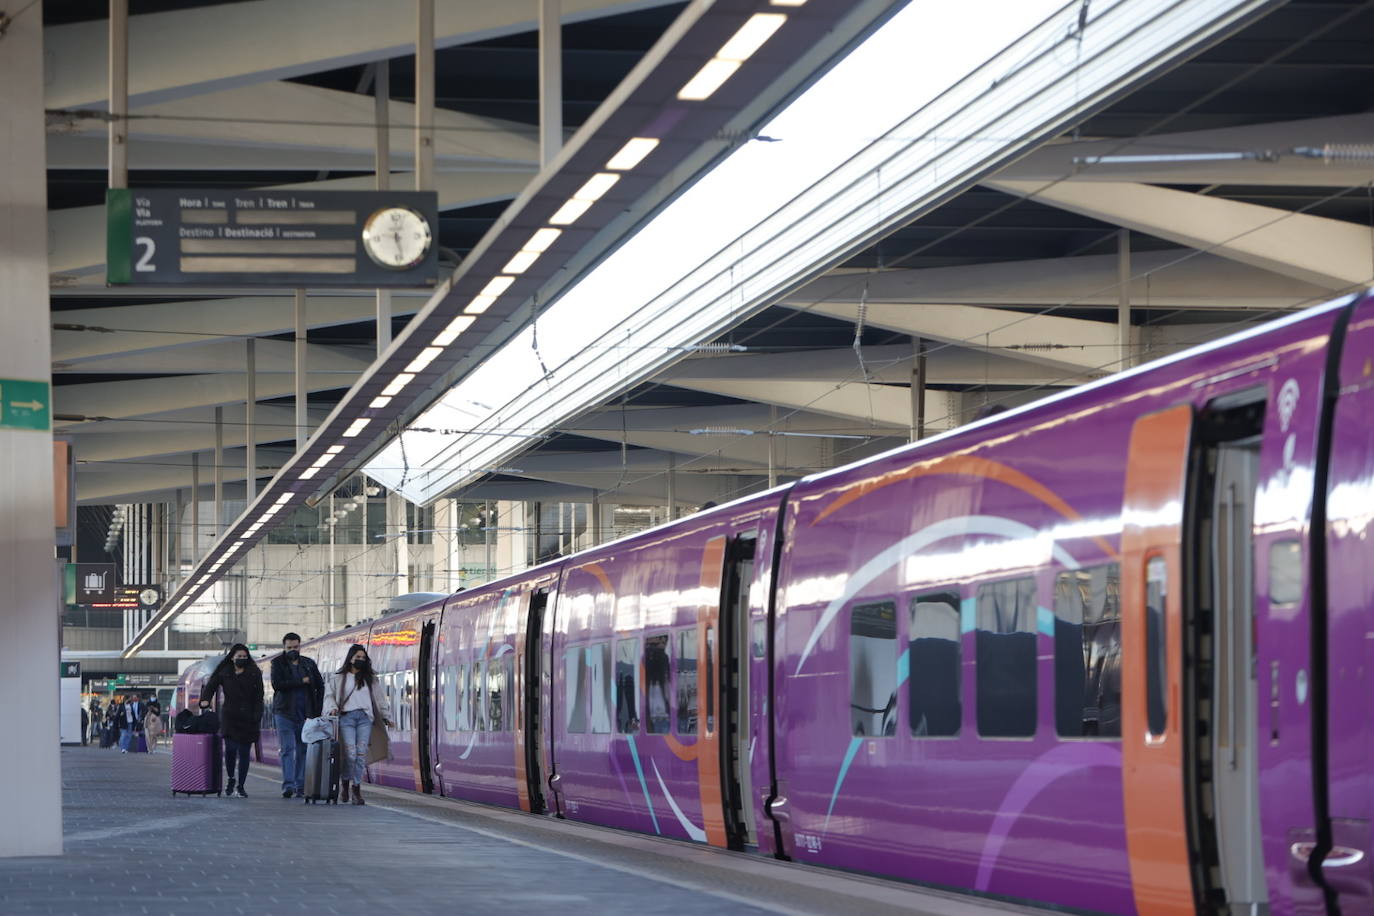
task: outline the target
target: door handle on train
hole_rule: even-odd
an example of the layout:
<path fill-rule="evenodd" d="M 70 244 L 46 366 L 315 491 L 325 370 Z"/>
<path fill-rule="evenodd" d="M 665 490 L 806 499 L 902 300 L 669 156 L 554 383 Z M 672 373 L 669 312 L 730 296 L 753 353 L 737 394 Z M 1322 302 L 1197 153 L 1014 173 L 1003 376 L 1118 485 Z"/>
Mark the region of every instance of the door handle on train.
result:
<path fill-rule="evenodd" d="M 562 781 L 561 774 L 555 773 L 548 778 L 548 783 L 551 791 L 556 795 L 561 794 L 561 787 Z"/>
<path fill-rule="evenodd" d="M 1322 869 L 1341 868 L 1357 864 L 1364 859 L 1365 853 L 1361 850 L 1343 846 L 1334 846 L 1322 862 Z M 1296 842 L 1291 845 L 1290 852 L 1292 858 L 1305 864 L 1309 859 L 1316 846 L 1315 842 Z"/>
<path fill-rule="evenodd" d="M 775 796 L 765 802 L 765 810 L 768 816 L 777 823 L 784 824 L 790 821 L 790 814 L 788 810 L 788 801 L 786 797 L 782 796 Z"/>

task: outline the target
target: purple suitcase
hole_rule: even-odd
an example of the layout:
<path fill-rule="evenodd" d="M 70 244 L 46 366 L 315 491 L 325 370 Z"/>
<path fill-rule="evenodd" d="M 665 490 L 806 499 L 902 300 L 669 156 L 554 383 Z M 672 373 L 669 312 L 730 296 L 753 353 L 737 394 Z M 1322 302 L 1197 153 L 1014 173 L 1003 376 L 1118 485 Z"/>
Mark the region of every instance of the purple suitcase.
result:
<path fill-rule="evenodd" d="M 222 794 L 220 740 L 219 735 L 177 733 L 173 737 L 171 783 L 172 794 Z"/>

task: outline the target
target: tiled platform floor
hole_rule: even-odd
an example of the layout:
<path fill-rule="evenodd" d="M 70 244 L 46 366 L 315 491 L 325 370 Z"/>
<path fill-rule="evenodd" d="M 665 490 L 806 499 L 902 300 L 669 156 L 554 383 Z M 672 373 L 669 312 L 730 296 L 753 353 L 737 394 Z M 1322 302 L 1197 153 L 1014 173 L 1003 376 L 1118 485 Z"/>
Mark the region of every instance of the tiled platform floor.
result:
<path fill-rule="evenodd" d="M 369 789 L 366 807 L 311 805 L 280 799 L 274 768 L 254 763 L 247 799 L 171 797 L 168 785 L 170 755 L 123 755 L 91 746 L 62 749 L 66 856 L 0 860 L 0 912 L 7 916 L 122 916 L 126 914 L 282 914 L 295 913 L 404 914 L 531 913 L 582 914 L 855 913 L 926 913 L 964 916 L 1020 909 L 754 857 L 390 790 Z"/>

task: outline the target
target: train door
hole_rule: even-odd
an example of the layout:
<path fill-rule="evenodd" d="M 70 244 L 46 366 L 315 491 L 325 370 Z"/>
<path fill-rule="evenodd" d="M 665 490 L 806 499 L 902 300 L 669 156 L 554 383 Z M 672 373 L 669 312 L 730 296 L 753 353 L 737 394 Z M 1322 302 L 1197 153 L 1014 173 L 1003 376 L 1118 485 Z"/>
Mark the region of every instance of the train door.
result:
<path fill-rule="evenodd" d="M 415 671 L 416 691 L 413 699 L 414 719 L 413 732 L 416 736 L 420 791 L 430 795 L 434 792 L 433 766 L 434 728 L 431 712 L 434 706 L 436 667 L 434 663 L 435 641 L 437 630 L 437 620 L 431 619 L 424 623 L 421 630 L 418 656 Z"/>
<path fill-rule="evenodd" d="M 721 757 L 722 797 L 728 846 L 734 850 L 757 846 L 757 840 L 750 767 L 750 751 L 752 744 L 750 706 L 750 645 L 750 587 L 753 580 L 756 537 L 752 532 L 732 539 L 726 549 L 721 603 L 719 668 L 721 737 L 719 744 Z"/>
<path fill-rule="evenodd" d="M 548 810 L 543 791 L 545 772 L 543 753 L 546 728 L 544 701 L 545 696 L 544 681 L 549 670 L 546 643 L 546 612 L 549 596 L 548 589 L 538 589 L 531 594 L 525 630 L 522 690 L 524 729 L 524 765 L 526 783 L 531 813 L 542 814 Z"/>
<path fill-rule="evenodd" d="M 1200 861 L 1195 878 L 1203 888 L 1202 897 L 1230 914 L 1258 914 L 1268 905 L 1259 811 L 1257 675 L 1255 650 L 1254 551 L 1254 508 L 1265 405 L 1263 388 L 1212 401 L 1197 420 L 1190 492 L 1186 572 L 1189 587 L 1185 613 L 1186 655 L 1190 659 L 1186 718 L 1197 725 L 1191 736 L 1193 765 L 1187 768 L 1195 844 Z"/>
<path fill-rule="evenodd" d="M 1195 908 L 1185 805 L 1185 756 L 1180 714 L 1183 663 L 1181 548 L 1186 477 L 1193 413 L 1187 404 L 1139 418 L 1131 431 L 1123 497 L 1121 549 L 1122 675 L 1122 773 L 1127 846 L 1135 904 L 1141 916 L 1191 916 Z"/>

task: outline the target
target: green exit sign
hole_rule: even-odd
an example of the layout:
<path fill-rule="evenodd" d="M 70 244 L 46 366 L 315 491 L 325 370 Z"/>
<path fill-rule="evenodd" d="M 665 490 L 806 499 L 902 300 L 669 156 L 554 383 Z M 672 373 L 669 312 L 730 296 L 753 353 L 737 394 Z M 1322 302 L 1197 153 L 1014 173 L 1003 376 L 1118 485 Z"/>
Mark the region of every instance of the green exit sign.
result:
<path fill-rule="evenodd" d="M 50 387 L 49 382 L 0 378 L 0 429 L 18 429 L 46 431 L 51 428 L 51 406 Z"/>

